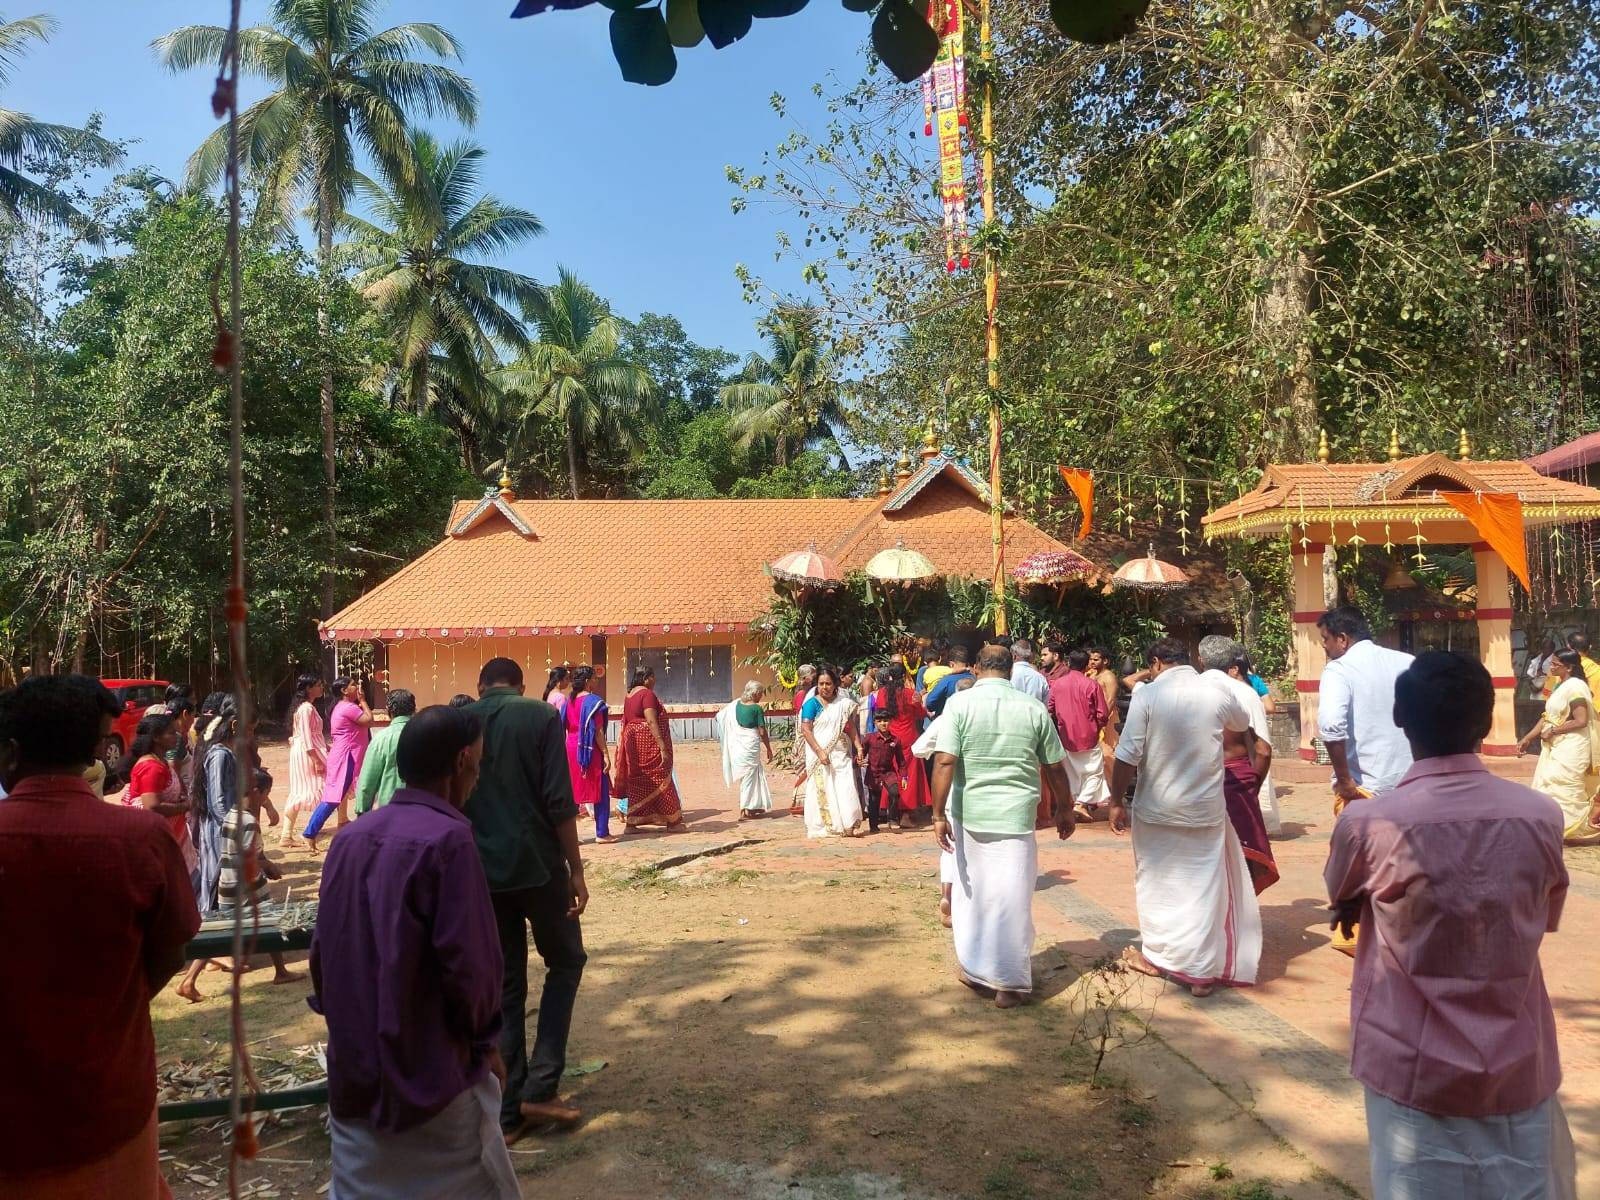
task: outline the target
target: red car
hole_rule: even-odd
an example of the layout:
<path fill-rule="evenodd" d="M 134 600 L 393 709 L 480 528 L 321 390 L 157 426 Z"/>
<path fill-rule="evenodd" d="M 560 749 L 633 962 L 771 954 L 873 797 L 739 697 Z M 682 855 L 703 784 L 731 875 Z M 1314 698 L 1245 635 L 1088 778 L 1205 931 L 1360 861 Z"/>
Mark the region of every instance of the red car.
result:
<path fill-rule="evenodd" d="M 116 764 L 133 740 L 137 726 L 147 708 L 163 700 L 169 681 L 152 679 L 102 679 L 102 683 L 111 691 L 122 707 L 122 714 L 113 722 L 113 732 L 107 743 L 106 760 L 108 767 Z"/>

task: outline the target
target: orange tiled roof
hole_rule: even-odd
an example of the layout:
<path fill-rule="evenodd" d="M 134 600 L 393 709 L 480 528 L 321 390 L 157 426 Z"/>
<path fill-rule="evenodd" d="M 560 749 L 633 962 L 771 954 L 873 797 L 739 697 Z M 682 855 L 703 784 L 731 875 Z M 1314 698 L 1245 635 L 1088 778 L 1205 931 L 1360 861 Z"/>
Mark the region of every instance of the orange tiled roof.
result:
<path fill-rule="evenodd" d="M 1522 500 L 1525 523 L 1530 526 L 1600 518 L 1600 490 L 1541 475 L 1522 461 L 1455 461 L 1435 453 L 1383 463 L 1320 463 L 1269 467 L 1255 489 L 1201 518 L 1208 536 L 1266 534 L 1286 531 L 1304 522 L 1402 519 L 1459 520 L 1459 513 L 1438 497 L 1440 491 L 1467 491 L 1516 495 Z"/>
<path fill-rule="evenodd" d="M 459 635 L 493 630 L 497 634 L 597 633 L 687 627 L 742 630 L 768 610 L 772 596 L 768 562 L 813 543 L 848 572 L 859 570 L 873 554 L 900 541 L 928 556 L 945 574 L 987 579 L 991 568 L 990 517 L 985 503 L 957 480 L 952 476 L 923 481 L 916 495 L 898 511 L 884 512 L 906 489 L 884 498 L 756 500 L 504 500 L 460 501 L 453 508 L 446 538 L 323 624 L 322 637 L 347 639 L 410 634 Z M 1008 562 L 1062 545 L 1027 522 L 1011 517 L 1006 524 Z"/>

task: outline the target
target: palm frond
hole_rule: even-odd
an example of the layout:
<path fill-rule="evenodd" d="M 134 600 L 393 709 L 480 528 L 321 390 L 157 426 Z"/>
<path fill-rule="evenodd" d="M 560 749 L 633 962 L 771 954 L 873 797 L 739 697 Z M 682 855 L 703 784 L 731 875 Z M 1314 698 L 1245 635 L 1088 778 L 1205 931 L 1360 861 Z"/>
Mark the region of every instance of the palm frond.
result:
<path fill-rule="evenodd" d="M 34 43 L 41 44 L 49 40 L 59 26 L 59 20 L 45 13 L 31 16 L 7 21 L 0 21 L 0 86 L 9 83 L 13 70 Z"/>

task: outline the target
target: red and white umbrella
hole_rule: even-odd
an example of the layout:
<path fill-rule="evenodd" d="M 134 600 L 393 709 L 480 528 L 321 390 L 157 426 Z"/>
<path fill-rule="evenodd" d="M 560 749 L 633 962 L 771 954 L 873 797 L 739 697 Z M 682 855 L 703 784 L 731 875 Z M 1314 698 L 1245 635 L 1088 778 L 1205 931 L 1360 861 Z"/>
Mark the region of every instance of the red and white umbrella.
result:
<path fill-rule="evenodd" d="M 1095 574 L 1097 569 L 1093 563 L 1082 555 L 1069 549 L 1050 551 L 1040 551 L 1028 556 L 1013 568 L 1012 577 L 1022 585 L 1045 585 L 1054 586 L 1090 578 Z"/>
<path fill-rule="evenodd" d="M 1153 593 L 1174 591 L 1189 586 L 1191 580 L 1187 573 L 1174 564 L 1156 558 L 1152 546 L 1146 557 L 1129 560 L 1116 570 L 1112 580 L 1114 587 Z"/>
<path fill-rule="evenodd" d="M 843 583 L 843 576 L 835 562 L 815 549 L 814 545 L 804 550 L 789 553 L 769 564 L 769 572 L 775 578 L 801 587 L 828 590 L 835 589 Z"/>

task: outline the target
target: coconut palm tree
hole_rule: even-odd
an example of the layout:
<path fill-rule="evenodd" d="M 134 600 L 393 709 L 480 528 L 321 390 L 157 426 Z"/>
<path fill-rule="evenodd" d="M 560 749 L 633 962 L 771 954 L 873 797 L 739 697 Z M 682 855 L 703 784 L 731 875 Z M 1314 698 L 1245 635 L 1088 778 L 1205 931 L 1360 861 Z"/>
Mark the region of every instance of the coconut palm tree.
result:
<path fill-rule="evenodd" d="M 59 191 L 28 177 L 23 170 L 28 157 L 40 154 L 60 154 L 74 149 L 96 165 L 112 166 L 123 157 L 120 148 L 93 131 L 40 121 L 27 114 L 0 106 L 0 217 L 13 222 L 29 219 L 83 230 L 85 238 L 99 245 L 99 233 L 89 228 L 89 220 Z M 53 17 L 38 15 L 0 23 L 0 88 L 9 83 L 12 69 L 32 44 L 46 42 L 59 24 Z"/>
<path fill-rule="evenodd" d="M 828 356 L 819 342 L 820 313 L 814 307 L 791 305 L 777 308 L 761 323 L 770 354 L 750 353 L 738 379 L 720 388 L 721 400 L 734 415 L 730 424 L 738 448 L 746 451 L 758 444 L 772 444 L 776 466 L 788 466 L 791 451 L 834 440 L 833 424 L 843 421 L 844 415 Z"/>
<path fill-rule="evenodd" d="M 541 287 L 529 276 L 474 260 L 501 252 L 544 233 L 536 215 L 476 192 L 484 149 L 465 140 L 441 147 L 429 133 L 420 130 L 412 134 L 413 161 L 407 174 L 388 172 L 387 187 L 364 177 L 356 182 L 373 220 L 347 213 L 340 224 L 352 237 L 340 247 L 342 259 L 358 268 L 354 283 L 392 325 L 409 401 L 419 413 L 432 407 L 431 376 L 436 353 L 452 364 L 451 386 L 470 385 L 472 374 L 495 364 L 494 340 L 519 351 L 529 343 L 521 319 L 505 306 L 535 307 L 541 299 Z"/>
<path fill-rule="evenodd" d="M 599 297 L 566 268 L 559 268 L 558 283 L 547 289 L 544 300 L 527 312 L 538 336 L 516 363 L 497 373 L 497 379 L 512 402 L 512 431 L 508 447 L 508 460 L 515 458 L 526 433 L 537 427 L 536 416 L 557 418 L 565 430 L 570 492 L 575 500 L 581 495 L 581 447 L 605 438 L 629 448 L 641 447 L 640 422 L 654 399 L 655 387 L 648 372 L 621 355 L 622 326 Z"/>
<path fill-rule="evenodd" d="M 459 58 L 459 44 L 438 24 L 413 22 L 378 31 L 373 22 L 382 0 L 272 0 L 269 23 L 239 32 L 240 69 L 265 80 L 272 91 L 238 115 L 242 164 L 262 182 L 265 201 L 288 219 L 298 204 L 309 201 L 324 289 L 317 316 L 324 346 L 329 342 L 326 291 L 330 281 L 334 232 L 358 179 L 357 147 L 369 151 L 384 169 L 408 173 L 408 119 L 415 114 L 448 115 L 470 124 L 476 116 L 477 95 L 469 80 L 440 63 L 417 60 L 424 53 L 439 59 Z M 334 602 L 336 445 L 333 362 L 324 361 L 320 388 L 324 470 L 324 524 L 328 541 L 322 600 L 323 617 L 331 615 Z M 221 27 L 196 25 L 179 28 L 152 43 L 160 62 L 173 71 L 216 67 L 227 35 Z M 226 129 L 222 126 L 207 137 L 188 162 L 188 187 L 205 190 L 221 177 L 226 161 Z"/>

